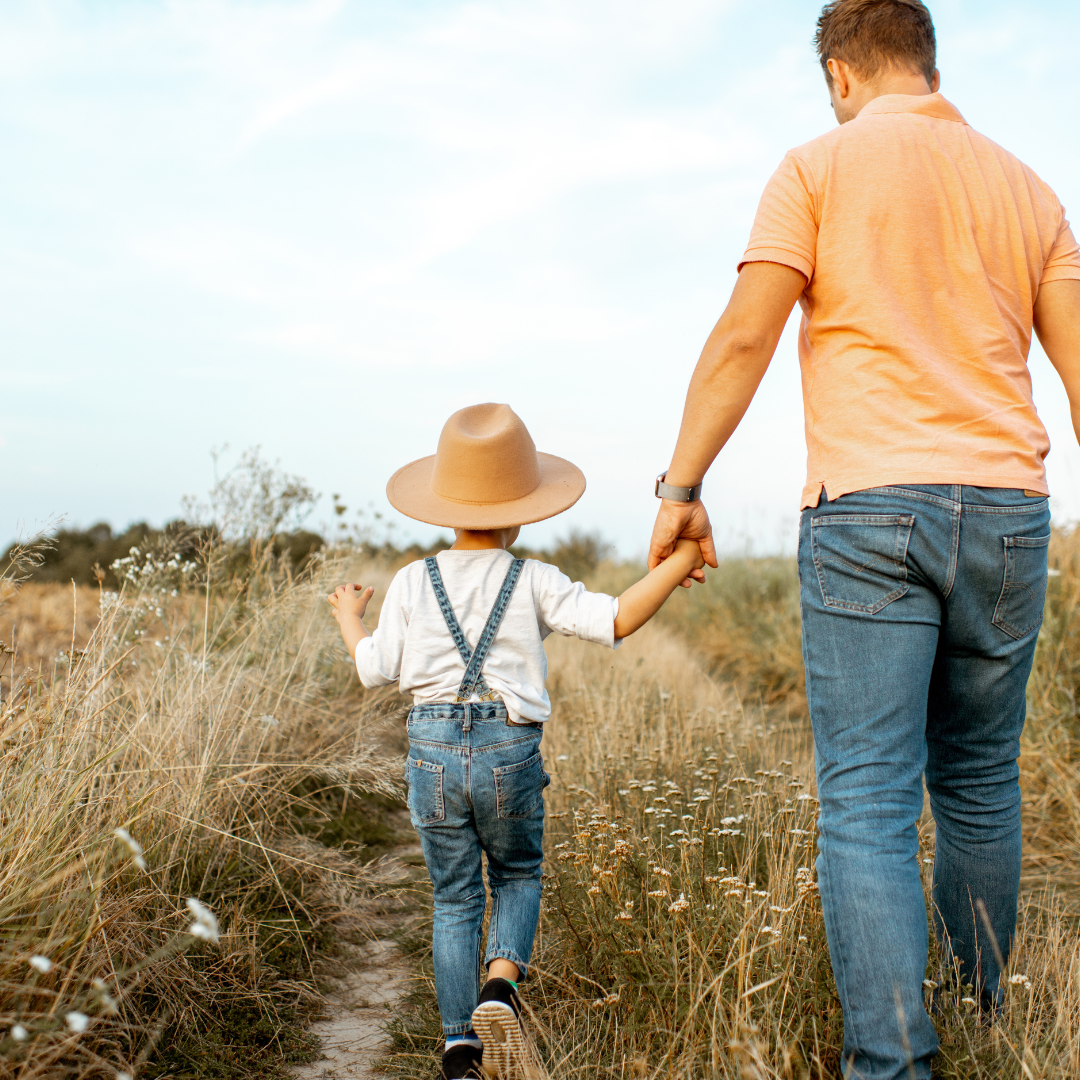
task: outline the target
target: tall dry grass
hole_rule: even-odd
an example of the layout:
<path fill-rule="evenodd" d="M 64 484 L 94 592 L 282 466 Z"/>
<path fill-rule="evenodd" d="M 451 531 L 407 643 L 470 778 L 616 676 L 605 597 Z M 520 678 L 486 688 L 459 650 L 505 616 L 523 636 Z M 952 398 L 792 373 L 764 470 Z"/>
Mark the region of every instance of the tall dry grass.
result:
<path fill-rule="evenodd" d="M 164 553 L 132 553 L 123 592 L 100 596 L 101 619 L 86 639 L 36 670 L 21 663 L 18 635 L 8 639 L 0 708 L 0 1077 L 279 1076 L 287 1062 L 313 1056 L 304 1020 L 318 1011 L 317 966 L 335 927 L 360 931 L 377 870 L 300 837 L 292 825 L 312 785 L 331 783 L 358 792 L 397 793 L 400 770 L 377 749 L 384 699 L 359 695 L 323 597 L 341 568 L 324 560 L 298 580 L 265 549 L 242 578 L 223 578 L 213 550 L 196 566 Z"/>
<path fill-rule="evenodd" d="M 841 1074 L 842 1026 L 813 873 L 815 822 L 812 749 L 802 689 L 796 576 L 790 560 L 740 561 L 722 566 L 706 588 L 672 598 L 662 619 L 630 638 L 616 654 L 576 642 L 549 638 L 553 716 L 542 746 L 550 774 L 545 901 L 526 997 L 535 1041 L 535 1076 L 558 1078 L 834 1077 Z M 1026 845 L 1025 888 L 1002 1014 L 991 1024 L 976 1014 L 962 985 L 932 956 L 926 977 L 937 985 L 942 1051 L 934 1066 L 940 1077 L 1072 1078 L 1080 1075 L 1080 965 L 1075 886 L 1080 761 L 1076 705 L 1080 676 L 1080 534 L 1056 532 L 1051 557 L 1054 568 L 1030 696 L 1022 762 Z M 419 939 L 422 976 L 414 1013 L 400 1022 L 389 1067 L 405 1076 L 422 1075 L 440 1044 L 430 972 Z M 591 584 L 614 591 L 634 575 L 634 568 L 607 566 L 595 575 Z M 927 814 L 920 828 L 927 890 L 932 860 L 933 827 Z"/>

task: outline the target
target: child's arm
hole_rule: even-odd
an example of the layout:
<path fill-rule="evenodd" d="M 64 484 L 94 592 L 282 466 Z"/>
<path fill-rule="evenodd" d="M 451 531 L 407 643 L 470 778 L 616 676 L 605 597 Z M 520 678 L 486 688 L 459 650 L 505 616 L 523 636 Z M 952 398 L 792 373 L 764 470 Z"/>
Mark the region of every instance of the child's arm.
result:
<path fill-rule="evenodd" d="M 618 611 L 614 624 L 614 635 L 616 639 L 626 638 L 652 618 L 671 594 L 689 575 L 691 571 L 705 566 L 697 540 L 681 539 L 676 542 L 674 552 L 648 574 L 620 595 Z"/>
<path fill-rule="evenodd" d="M 356 584 L 340 585 L 327 599 L 334 609 L 334 616 L 337 621 L 350 655 L 355 659 L 356 648 L 360 641 L 370 636 L 363 622 L 363 616 L 375 590 L 371 587 L 363 588 Z"/>

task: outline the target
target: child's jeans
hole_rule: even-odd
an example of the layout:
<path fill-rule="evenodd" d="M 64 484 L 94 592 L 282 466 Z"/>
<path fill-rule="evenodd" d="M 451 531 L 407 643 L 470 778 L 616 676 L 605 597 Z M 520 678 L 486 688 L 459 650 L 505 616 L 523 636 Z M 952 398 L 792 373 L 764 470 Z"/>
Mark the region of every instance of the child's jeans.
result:
<path fill-rule="evenodd" d="M 488 880 L 493 899 L 485 964 L 498 957 L 511 961 L 526 975 L 540 908 L 544 811 L 543 790 L 549 782 L 539 750 L 541 725 L 511 725 L 503 702 L 425 705 L 414 707 L 409 716 L 408 804 L 434 888 L 433 952 L 437 997 L 445 1035 L 452 1036 L 469 1030 L 479 994 L 481 934 L 486 902 L 480 853 L 488 854 Z"/>

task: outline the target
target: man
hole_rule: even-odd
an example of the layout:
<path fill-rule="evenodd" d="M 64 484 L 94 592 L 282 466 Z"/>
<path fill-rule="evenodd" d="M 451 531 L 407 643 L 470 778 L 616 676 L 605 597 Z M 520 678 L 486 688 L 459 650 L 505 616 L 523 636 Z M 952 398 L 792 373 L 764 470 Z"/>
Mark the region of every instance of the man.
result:
<path fill-rule="evenodd" d="M 1000 1002 L 998 951 L 1007 958 L 1015 928 L 1020 862 L 1019 739 L 1025 715 L 1025 689 L 1043 611 L 1049 520 L 1043 460 L 1050 446 L 1034 408 L 1026 360 L 1033 326 L 1064 383 L 1080 433 L 1080 255 L 1057 197 L 1027 167 L 973 130 L 940 94 L 933 23 L 921 0 L 834 0 L 820 16 L 816 42 L 839 128 L 789 153 L 765 190 L 730 303 L 709 338 L 693 375 L 650 549 L 650 567 L 662 559 L 679 536 L 697 539 L 710 566 L 716 565 L 709 521 L 695 489 L 749 406 L 796 300 L 803 310 L 800 347 L 808 452 L 798 554 L 807 692 L 815 739 L 820 812 L 817 869 L 832 963 L 845 1018 L 845 1070 L 867 1080 L 928 1076 L 938 1042 L 922 996 L 929 944 L 916 834 L 925 777 L 936 825 L 932 916 L 944 950 L 990 1012 Z"/>

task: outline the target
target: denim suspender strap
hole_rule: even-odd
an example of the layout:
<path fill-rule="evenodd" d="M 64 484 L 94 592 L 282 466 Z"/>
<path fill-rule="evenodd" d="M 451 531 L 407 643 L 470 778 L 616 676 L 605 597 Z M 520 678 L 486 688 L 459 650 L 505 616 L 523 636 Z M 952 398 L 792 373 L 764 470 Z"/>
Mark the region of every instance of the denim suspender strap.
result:
<path fill-rule="evenodd" d="M 523 560 L 514 559 L 509 568 L 500 591 L 472 656 L 467 664 L 465 673 L 458 691 L 458 700 L 467 700 L 475 691 L 482 696 L 487 690 L 481 672 L 491 644 L 497 632 L 509 603 L 523 566 Z"/>
<path fill-rule="evenodd" d="M 443 583 L 436 559 L 432 556 L 424 560 L 437 601 L 451 635 L 466 666 L 466 671 L 458 690 L 457 701 L 465 701 L 475 692 L 480 698 L 489 697 L 491 693 L 482 676 L 481 671 L 492 641 L 502 620 L 523 566 L 523 561 L 518 559 L 513 560 L 480 638 L 476 650 L 471 650 L 453 611 Z"/>

